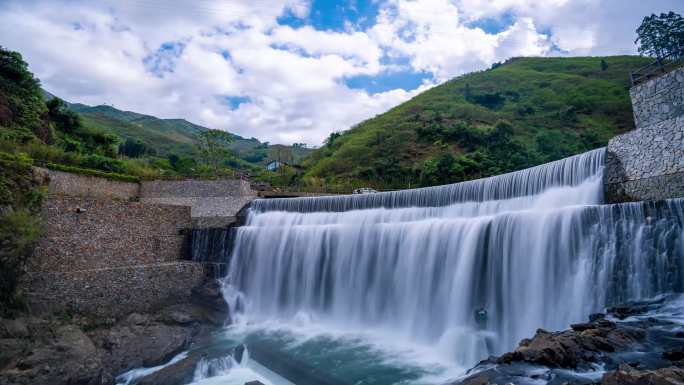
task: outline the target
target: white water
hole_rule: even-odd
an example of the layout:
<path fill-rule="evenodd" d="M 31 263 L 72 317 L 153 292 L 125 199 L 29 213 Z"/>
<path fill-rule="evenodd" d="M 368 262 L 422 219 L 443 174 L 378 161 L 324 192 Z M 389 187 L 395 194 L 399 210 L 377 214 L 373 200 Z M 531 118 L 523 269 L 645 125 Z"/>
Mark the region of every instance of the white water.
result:
<path fill-rule="evenodd" d="M 138 380 L 144 377 L 152 374 L 166 367 L 174 364 L 188 357 L 188 352 L 186 351 L 180 353 L 164 364 L 153 367 L 145 368 L 138 368 L 130 370 L 116 377 L 116 385 L 125 385 L 134 384 Z"/>
<path fill-rule="evenodd" d="M 602 205 L 603 149 L 505 176 L 459 184 L 375 195 L 256 201 L 245 226 L 238 228 L 225 291 L 226 297 L 239 312 L 238 322 L 253 328 L 288 329 L 291 333 L 343 336 L 351 333 L 370 344 L 384 347 L 407 359 L 413 351 L 439 356 L 437 361 L 466 369 L 487 356 L 508 351 L 539 328 L 562 329 L 611 304 L 682 290 L 684 257 L 682 201 L 676 200 L 661 204 Z"/>

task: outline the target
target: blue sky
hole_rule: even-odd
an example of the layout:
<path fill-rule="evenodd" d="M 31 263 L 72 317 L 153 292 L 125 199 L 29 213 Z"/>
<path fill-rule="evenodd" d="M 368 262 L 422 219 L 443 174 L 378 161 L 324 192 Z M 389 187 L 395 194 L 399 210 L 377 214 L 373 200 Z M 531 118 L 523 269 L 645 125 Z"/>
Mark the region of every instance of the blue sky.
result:
<path fill-rule="evenodd" d="M 684 2 L 677 0 L 456 0 L 184 0 L 172 2 L 153 0 L 34 0 L 4 0 L 0 2 L 0 45 L 21 52 L 46 89 L 74 103 L 103 104 L 166 118 L 184 118 L 195 123 L 275 143 L 303 142 L 318 146 L 331 132 L 342 130 L 389 109 L 438 84 L 456 76 L 490 67 L 492 63 L 516 56 L 600 55 L 635 54 L 634 30 L 646 14 L 673 11 L 684 13 Z"/>

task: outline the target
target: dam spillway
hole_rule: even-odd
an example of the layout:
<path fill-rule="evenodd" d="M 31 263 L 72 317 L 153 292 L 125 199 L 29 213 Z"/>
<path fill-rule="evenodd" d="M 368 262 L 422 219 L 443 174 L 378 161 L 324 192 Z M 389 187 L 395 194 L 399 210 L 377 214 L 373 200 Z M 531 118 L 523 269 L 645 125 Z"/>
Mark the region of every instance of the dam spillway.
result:
<path fill-rule="evenodd" d="M 381 334 L 394 343 L 411 348 L 428 347 L 444 362 L 465 370 L 488 356 L 505 353 L 540 328 L 559 330 L 613 304 L 684 290 L 684 201 L 678 200 L 603 205 L 604 149 L 600 149 L 526 170 L 480 180 L 435 187 L 374 194 L 329 197 L 259 200 L 252 204 L 245 225 L 236 229 L 224 291 L 234 311 L 233 322 L 238 325 L 266 325 L 278 328 L 306 326 L 323 334 L 339 330 Z"/>

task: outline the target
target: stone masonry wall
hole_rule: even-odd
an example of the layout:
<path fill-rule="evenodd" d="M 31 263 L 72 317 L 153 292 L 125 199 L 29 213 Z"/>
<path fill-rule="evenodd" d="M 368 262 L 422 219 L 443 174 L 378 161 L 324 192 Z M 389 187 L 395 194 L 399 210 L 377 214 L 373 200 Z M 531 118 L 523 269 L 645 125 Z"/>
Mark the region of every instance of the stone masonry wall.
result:
<path fill-rule="evenodd" d="M 49 188 L 49 194 L 54 195 L 61 195 L 87 197 L 95 198 L 128 200 L 137 199 L 139 193 L 140 185 L 136 183 L 124 182 L 95 177 L 76 174 L 53 170 L 41 169 L 48 174 L 50 179 Z"/>
<path fill-rule="evenodd" d="M 26 294 L 31 310 L 36 313 L 77 313 L 99 318 L 119 319 L 132 312 L 146 312 L 155 310 L 168 305 L 190 301 L 191 289 L 200 284 L 205 276 L 204 265 L 192 262 L 175 262 L 149 265 L 141 265 L 63 272 L 27 272 L 25 285 L 31 289 Z"/>
<path fill-rule="evenodd" d="M 154 203 L 159 204 L 192 206 L 191 215 L 195 226 L 203 227 L 207 222 L 216 225 L 225 226 L 233 222 L 238 211 L 247 204 L 256 198 L 256 193 L 250 189 L 249 182 L 241 180 L 216 180 L 212 181 L 194 180 L 186 180 L 184 181 L 151 181 L 142 183 L 140 195 L 140 201 L 144 203 Z"/>
<path fill-rule="evenodd" d="M 636 128 L 644 127 L 680 116 L 684 114 L 684 67 L 683 67 L 641 84 L 634 87 L 630 90 Z"/>
<path fill-rule="evenodd" d="M 684 67 L 635 87 L 630 91 L 637 129 L 615 137 L 609 141 L 607 148 L 605 177 L 604 184 L 607 203 L 616 203 L 629 201 L 652 200 L 684 197 Z"/>
<path fill-rule="evenodd" d="M 73 197 L 51 196 L 44 207 L 46 222 L 46 231 L 28 265 L 28 270 L 36 272 L 60 272 L 107 268 L 177 261 L 182 258 L 186 239 L 184 234 L 186 229 L 191 227 L 190 208 L 181 206 L 146 205 L 138 202 L 112 201 Z"/>
<path fill-rule="evenodd" d="M 55 312 L 73 312 L 88 316 L 116 319 L 133 312 L 148 312 L 172 304 L 185 302 L 190 299 L 191 288 L 201 283 L 205 275 L 204 266 L 184 260 L 191 223 L 190 208 L 181 206 L 150 205 L 126 200 L 62 195 L 63 190 L 56 190 L 51 185 L 49 191 L 60 191 L 56 194 L 50 194 L 44 209 L 46 231 L 28 264 L 23 286 L 29 306 L 34 313 Z M 58 182 L 75 179 L 59 177 Z"/>

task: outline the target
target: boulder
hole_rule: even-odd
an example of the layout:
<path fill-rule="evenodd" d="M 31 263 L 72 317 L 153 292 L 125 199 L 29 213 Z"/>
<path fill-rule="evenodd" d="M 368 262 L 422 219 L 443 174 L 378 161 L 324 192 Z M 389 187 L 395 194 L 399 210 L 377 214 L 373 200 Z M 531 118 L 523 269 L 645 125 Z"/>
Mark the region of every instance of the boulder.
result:
<path fill-rule="evenodd" d="M 524 339 L 515 350 L 500 357 L 497 362 L 501 364 L 507 364 L 513 362 L 527 362 L 551 367 L 568 368 L 576 368 L 581 365 L 596 362 L 598 357 L 607 353 L 625 349 L 645 339 L 646 333 L 642 329 L 624 326 L 619 327 L 613 322 L 603 319 L 599 319 L 591 323 L 573 324 L 571 330 L 552 333 L 539 328 L 532 339 Z"/>
<path fill-rule="evenodd" d="M 618 370 L 607 373 L 602 377 L 602 385 L 681 385 L 684 381 L 684 369 L 674 367 L 662 368 L 655 370 L 636 370 L 627 365 L 621 365 Z"/>
<path fill-rule="evenodd" d="M 162 364 L 183 350 L 187 348 L 193 333 L 190 329 L 179 326 L 174 326 L 152 321 L 144 324 L 135 324 L 141 320 L 137 317 L 129 318 L 109 329 L 100 330 L 92 333 L 93 339 L 100 349 L 100 353 L 109 373 L 120 373 L 136 367 L 150 367 Z"/>
<path fill-rule="evenodd" d="M 144 377 L 137 382 L 137 385 L 183 385 L 192 382 L 198 363 L 203 359 L 208 360 L 225 357 L 228 355 L 235 355 L 235 348 L 222 346 L 218 348 L 207 350 L 197 350 L 193 351 L 185 358 L 156 372 Z"/>
<path fill-rule="evenodd" d="M 224 298 L 221 289 L 221 285 L 219 281 L 214 279 L 205 282 L 192 290 L 192 303 L 205 308 L 206 312 L 206 317 L 214 324 L 221 326 L 230 322 L 229 307 Z"/>
<path fill-rule="evenodd" d="M 102 381 L 102 363 L 92 342 L 78 327 L 71 325 L 57 327 L 52 338 L 45 341 L 37 339 L 30 346 L 27 340 L 11 341 L 4 340 L 2 347 L 12 349 L 18 355 L 9 360 L 5 360 L 5 366 L 0 373 L 0 384 L 5 385 L 29 385 L 99 385 Z"/>

